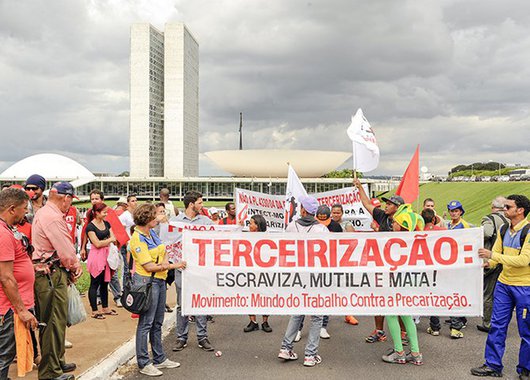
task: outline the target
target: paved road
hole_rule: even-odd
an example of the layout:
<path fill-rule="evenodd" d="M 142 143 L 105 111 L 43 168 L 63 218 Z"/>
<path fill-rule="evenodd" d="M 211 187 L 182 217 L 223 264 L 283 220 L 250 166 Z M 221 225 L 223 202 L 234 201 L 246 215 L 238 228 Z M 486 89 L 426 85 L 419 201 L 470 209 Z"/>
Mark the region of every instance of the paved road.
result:
<path fill-rule="evenodd" d="M 418 328 L 421 349 L 423 353 L 425 364 L 419 367 L 410 364 L 404 365 L 388 364 L 381 361 L 381 355 L 392 346 L 390 342 L 370 344 L 364 343 L 364 338 L 373 328 L 373 319 L 369 317 L 362 317 L 358 326 L 346 325 L 341 317 L 331 317 L 329 328 L 331 339 L 321 341 L 319 352 L 323 359 L 323 363 L 313 368 L 303 367 L 303 353 L 307 335 L 308 325 L 304 326 L 304 333 L 300 342 L 295 345 L 295 350 L 301 358 L 293 362 L 284 362 L 276 358 L 289 317 L 271 316 L 270 323 L 274 331 L 268 334 L 262 331 L 247 333 L 242 332 L 249 320 L 242 316 L 218 316 L 209 326 L 210 340 L 216 349 L 223 352 L 222 357 L 215 357 L 212 352 L 205 352 L 198 348 L 195 335 L 191 335 L 187 348 L 177 353 L 170 350 L 176 341 L 172 332 L 165 340 L 164 345 L 169 358 L 182 363 L 179 369 L 165 370 L 161 379 L 172 379 L 177 378 L 198 379 L 307 379 L 311 377 L 322 379 L 405 379 L 409 380 L 446 379 L 479 379 L 469 374 L 469 368 L 482 364 L 486 334 L 477 331 L 475 327 L 479 319 L 470 317 L 464 339 L 454 340 L 449 339 L 448 325 L 444 326 L 440 337 L 432 337 L 425 332 L 428 326 L 428 318 L 422 318 Z M 517 361 L 519 342 L 516 324 L 512 321 L 506 347 L 504 379 L 518 379 L 515 369 Z M 138 373 L 135 365 L 120 370 L 126 372 L 125 379 L 143 379 L 147 378 Z M 195 326 L 191 324 L 191 332 L 195 333 Z"/>

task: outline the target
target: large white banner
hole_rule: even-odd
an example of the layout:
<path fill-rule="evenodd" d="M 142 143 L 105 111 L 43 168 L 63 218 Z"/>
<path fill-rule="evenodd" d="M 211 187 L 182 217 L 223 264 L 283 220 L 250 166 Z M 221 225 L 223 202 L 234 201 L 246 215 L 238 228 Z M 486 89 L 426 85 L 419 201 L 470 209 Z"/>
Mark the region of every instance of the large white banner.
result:
<path fill-rule="evenodd" d="M 258 214 L 263 215 L 267 222 L 267 230 L 273 232 L 282 232 L 285 228 L 284 221 L 285 197 L 280 195 L 273 195 L 236 188 L 235 193 L 236 213 L 238 222 L 243 221 L 244 230 L 248 230 L 248 226 L 250 222 L 250 216 Z M 342 204 L 344 212 L 343 219 L 351 221 L 354 227 L 358 231 L 372 231 L 370 225 L 372 221 L 372 217 L 362 205 L 360 198 L 358 189 L 354 187 L 349 187 L 325 192 L 309 194 L 317 199 L 320 204 L 325 204 L 330 207 L 336 203 Z M 367 185 L 363 185 L 367 194 L 368 192 Z"/>
<path fill-rule="evenodd" d="M 183 253 L 188 264 L 183 273 L 183 315 L 221 314 L 262 314 L 291 315 L 302 314 L 325 315 L 409 315 L 476 316 L 482 315 L 482 260 L 478 258 L 477 251 L 482 245 L 482 228 L 446 231 L 326 234 L 260 233 L 239 233 L 205 232 L 185 230 L 183 234 Z"/>
<path fill-rule="evenodd" d="M 333 204 L 342 204 L 344 213 L 342 219 L 352 222 L 353 226 L 356 231 L 372 231 L 371 224 L 373 219 L 370 213 L 364 208 L 360 199 L 359 190 L 355 187 L 349 187 L 325 192 L 310 194 L 318 200 L 319 204 L 323 204 L 327 205 L 331 208 Z M 363 185 L 365 193 L 369 193 L 367 185 Z"/>

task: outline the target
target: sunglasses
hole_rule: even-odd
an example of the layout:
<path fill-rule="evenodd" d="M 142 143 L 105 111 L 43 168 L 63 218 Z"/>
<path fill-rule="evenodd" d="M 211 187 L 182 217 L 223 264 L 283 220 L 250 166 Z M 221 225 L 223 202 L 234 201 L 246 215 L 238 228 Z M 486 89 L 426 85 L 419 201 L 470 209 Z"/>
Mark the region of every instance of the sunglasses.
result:
<path fill-rule="evenodd" d="M 34 248 L 30 242 L 28 237 L 16 230 L 13 231 L 14 237 L 18 240 L 19 240 L 29 256 L 32 257 L 33 251 L 34 253 Z"/>
<path fill-rule="evenodd" d="M 26 185 L 25 190 L 35 191 L 39 189 L 39 187 L 35 186 L 27 186 Z"/>

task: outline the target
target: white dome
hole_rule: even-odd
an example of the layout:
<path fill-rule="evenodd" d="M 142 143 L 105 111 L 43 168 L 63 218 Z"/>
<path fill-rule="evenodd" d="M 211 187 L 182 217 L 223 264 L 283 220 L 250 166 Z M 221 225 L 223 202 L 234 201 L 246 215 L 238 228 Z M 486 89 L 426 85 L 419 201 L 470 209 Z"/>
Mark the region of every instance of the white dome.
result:
<path fill-rule="evenodd" d="M 87 168 L 75 161 L 67 157 L 56 154 L 44 153 L 46 154 L 39 154 L 28 157 L 21 160 L 12 165 L 0 174 L 0 178 L 11 179 L 19 179 L 26 180 L 31 174 L 39 174 L 49 181 L 56 179 L 60 180 L 91 179 L 95 177 Z"/>
<path fill-rule="evenodd" d="M 231 150 L 206 152 L 205 155 L 213 161 L 218 166 L 224 170 L 231 173 L 236 176 L 247 177 L 286 177 L 288 173 L 288 168 L 287 163 L 292 164 L 300 178 L 317 178 L 335 169 L 347 160 L 353 154 L 348 152 L 305 150 L 287 150 L 269 149 L 267 150 Z"/>

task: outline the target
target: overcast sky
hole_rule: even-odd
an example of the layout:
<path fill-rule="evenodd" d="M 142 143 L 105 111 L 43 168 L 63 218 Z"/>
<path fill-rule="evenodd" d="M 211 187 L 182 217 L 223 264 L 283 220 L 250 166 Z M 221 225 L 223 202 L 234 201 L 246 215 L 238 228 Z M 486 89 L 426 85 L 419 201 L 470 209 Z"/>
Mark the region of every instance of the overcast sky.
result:
<path fill-rule="evenodd" d="M 530 22 L 530 1 L 471 1 L 326 0 L 316 1 L 278 0 L 156 1 L 0 0 L 0 121 L 3 143 L 0 152 L 0 170 L 23 158 L 36 153 L 57 152 L 77 160 L 93 171 L 118 173 L 129 169 L 128 148 L 129 122 L 129 39 L 131 22 L 149 22 L 163 31 L 165 22 L 184 21 L 200 43 L 200 151 L 238 148 L 239 111 L 244 113 L 244 148 L 289 148 L 351 151 L 351 144 L 345 135 L 351 116 L 361 106 L 377 135 L 381 152 L 380 167 L 370 174 L 402 174 L 418 143 L 421 147 L 420 164 L 441 175 L 456 164 L 493 160 L 509 163 L 530 164 Z M 201 154 L 201 175 L 223 174 Z"/>

